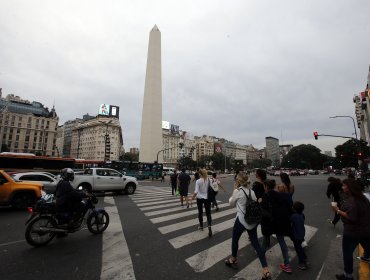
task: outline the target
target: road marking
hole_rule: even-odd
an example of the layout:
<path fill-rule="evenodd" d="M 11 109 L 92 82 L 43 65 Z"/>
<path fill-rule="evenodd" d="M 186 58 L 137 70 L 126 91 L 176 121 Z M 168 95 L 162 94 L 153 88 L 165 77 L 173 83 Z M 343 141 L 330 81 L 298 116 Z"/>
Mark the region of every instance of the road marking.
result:
<path fill-rule="evenodd" d="M 157 209 L 166 208 L 170 206 L 172 207 L 173 206 L 180 206 L 179 201 L 175 202 L 162 205 L 150 206 L 146 207 L 142 207 L 140 208 L 142 211 L 153 210 Z"/>
<path fill-rule="evenodd" d="M 230 255 L 232 240 L 231 238 L 223 242 L 217 244 L 187 259 L 186 258 L 186 262 L 193 268 L 195 272 L 202 272 L 210 268 L 221 260 L 226 258 Z M 239 250 L 245 247 L 250 244 L 249 238 L 247 237 L 248 233 L 245 231 L 241 237 L 239 241 Z M 261 230 L 258 226 L 257 231 L 258 235 L 261 235 Z"/>
<path fill-rule="evenodd" d="M 180 248 L 182 247 L 207 238 L 208 240 L 208 231 L 206 226 L 203 231 L 194 229 L 194 231 L 184 235 L 179 236 L 169 240 L 170 244 L 176 249 Z M 212 226 L 212 230 L 214 235 L 218 233 L 219 232 L 229 229 L 233 226 L 234 222 L 234 219 L 217 224 L 213 225 Z"/>
<path fill-rule="evenodd" d="M 325 262 L 324 262 L 319 272 L 317 278 L 316 276 L 316 280 L 319 280 L 321 277 L 321 275 L 325 265 Z"/>
<path fill-rule="evenodd" d="M 196 215 L 198 214 L 198 210 L 192 210 L 190 211 L 186 211 L 176 214 L 166 216 L 150 219 L 151 222 L 155 224 L 157 223 L 161 223 L 162 222 L 180 218 L 188 216 Z M 220 209 L 227 207 L 229 207 L 229 205 L 228 203 L 224 203 L 218 205 Z"/>
<path fill-rule="evenodd" d="M 138 207 L 153 205 L 166 204 L 164 203 L 179 201 L 178 199 L 169 199 L 171 200 L 166 200 L 154 201 L 142 203 L 137 204 Z"/>
<path fill-rule="evenodd" d="M 159 227 L 158 229 L 162 234 L 166 234 L 172 232 L 189 227 L 193 226 L 198 225 L 199 222 L 198 219 L 193 219 L 189 220 L 181 222 L 175 224 L 171 224 L 167 226 Z M 212 220 L 233 214 L 237 215 L 236 214 L 236 212 L 235 208 L 231 208 L 231 209 L 220 211 L 214 214 L 212 214 Z"/>
<path fill-rule="evenodd" d="M 132 262 L 127 243 L 124 235 L 120 217 L 116 206 L 104 207 L 110 218 L 110 222 L 108 227 L 104 233 L 103 232 L 102 265 L 100 279 L 105 280 L 119 279 L 126 280 L 132 280 L 136 279 L 135 276 Z M 113 197 L 105 197 L 103 201 L 115 205 Z"/>
<path fill-rule="evenodd" d="M 281 251 L 278 243 L 271 248 L 271 249 L 266 252 L 266 258 L 268 265 L 268 267 L 274 279 L 276 279 L 281 272 L 282 272 L 279 268 L 280 261 L 282 257 L 281 256 Z M 247 266 L 229 279 L 244 279 L 253 280 L 261 278 L 261 274 L 262 268 L 258 258 L 256 259 L 247 265 Z M 305 240 L 309 241 L 317 231 L 317 228 L 312 227 L 305 224 L 306 231 Z M 290 259 L 294 258 L 296 254 L 291 240 L 286 237 L 286 241 L 289 251 Z"/>
<path fill-rule="evenodd" d="M 2 243 L 1 242 L 0 247 L 4 246 L 11 245 L 24 242 L 27 241 L 23 239 L 23 240 L 12 241 L 10 242 Z"/>

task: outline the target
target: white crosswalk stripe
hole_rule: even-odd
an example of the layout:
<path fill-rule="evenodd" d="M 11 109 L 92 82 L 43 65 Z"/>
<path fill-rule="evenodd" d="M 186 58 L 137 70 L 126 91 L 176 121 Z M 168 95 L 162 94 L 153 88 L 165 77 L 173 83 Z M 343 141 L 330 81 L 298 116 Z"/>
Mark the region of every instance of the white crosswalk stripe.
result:
<path fill-rule="evenodd" d="M 198 213 L 196 205 L 189 209 L 181 208 L 179 197 L 172 196 L 169 188 L 152 187 L 148 186 L 139 190 L 131 198 L 139 208 L 149 219 L 154 225 L 158 224 L 158 230 L 164 235 L 172 235 L 168 238 L 168 242 L 177 250 L 183 248 L 194 247 L 195 254 L 185 259 L 186 262 L 194 271 L 199 273 L 204 272 L 221 262 L 229 256 L 231 252 L 231 238 L 232 228 L 235 220 L 236 212 L 235 208 L 230 207 L 228 203 L 219 203 L 220 212 L 212 212 L 212 230 L 214 236 L 220 234 L 227 237 L 218 243 L 200 251 L 196 247 L 197 242 L 209 239 L 206 220 L 204 216 L 204 231 L 198 230 Z M 240 270 L 230 279 L 260 279 L 262 270 L 259 260 L 257 256 L 252 262 L 246 263 L 244 268 L 240 263 Z M 281 272 L 279 269 L 279 264 L 282 258 L 280 248 L 278 243 L 266 252 L 266 256 L 269 268 L 273 275 L 273 279 L 276 279 Z M 243 235 L 239 242 L 239 250 L 251 245 L 247 233 L 243 233 Z M 310 240 L 315 234 L 318 229 L 306 225 L 306 241 Z M 292 259 L 296 254 L 291 241 L 286 238 L 287 245 L 289 246 L 289 254 Z M 257 228 L 258 236 L 262 236 L 260 227 Z M 165 223 L 162 227 L 160 223 Z M 226 231 L 230 232 L 229 236 Z M 185 229 L 186 233 L 182 233 Z"/>

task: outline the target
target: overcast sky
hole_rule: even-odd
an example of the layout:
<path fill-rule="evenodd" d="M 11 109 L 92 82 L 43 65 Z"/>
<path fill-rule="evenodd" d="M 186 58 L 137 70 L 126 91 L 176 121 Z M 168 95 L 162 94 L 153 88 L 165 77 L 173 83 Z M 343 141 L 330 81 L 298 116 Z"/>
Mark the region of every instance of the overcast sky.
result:
<path fill-rule="evenodd" d="M 351 118 L 328 119 L 332 115 L 347 115 L 355 118 L 353 96 L 365 89 L 370 61 L 370 0 L 311 0 L 305 1 L 223 0 L 182 1 L 74 0 L 70 1 L 38 0 L 0 0 L 0 86 L 3 90 L 3 96 L 12 93 L 30 101 L 38 101 L 50 108 L 54 105 L 61 124 L 86 114 L 97 115 L 100 103 L 120 105 L 120 118 L 125 149 L 139 147 L 141 119 L 149 33 L 155 24 L 160 28 L 162 39 L 162 81 L 163 119 L 198 136 L 205 134 L 224 138 L 242 144 L 252 144 L 258 148 L 265 147 L 265 136 L 280 138 L 280 144 L 313 144 L 323 151 L 332 150 L 346 139 L 324 137 L 314 140 L 313 133 L 351 136 L 355 133 Z"/>

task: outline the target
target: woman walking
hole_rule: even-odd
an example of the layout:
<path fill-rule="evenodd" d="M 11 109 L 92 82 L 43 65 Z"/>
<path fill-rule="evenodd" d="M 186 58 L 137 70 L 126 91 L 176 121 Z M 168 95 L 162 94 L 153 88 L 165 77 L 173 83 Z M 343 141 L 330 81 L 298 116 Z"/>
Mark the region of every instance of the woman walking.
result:
<path fill-rule="evenodd" d="M 353 252 L 360 243 L 365 252 L 370 252 L 370 202 L 364 195 L 361 189 L 361 185 L 353 179 L 344 179 L 342 189 L 348 195 L 348 199 L 345 200 L 340 209 L 336 206 L 332 206 L 333 211 L 340 215 L 343 222 L 343 227 L 342 248 L 344 267 L 344 274 L 336 275 L 336 279 L 341 280 L 348 280 L 353 279 L 352 272 L 353 274 Z"/>
<path fill-rule="evenodd" d="M 263 269 L 262 272 L 262 279 L 271 279 L 271 274 L 268 269 L 265 253 L 260 246 L 257 236 L 257 228 L 258 224 L 249 224 L 245 221 L 244 216 L 246 207 L 247 199 L 246 194 L 251 196 L 252 200 L 256 201 L 257 200 L 254 192 L 249 186 L 250 183 L 248 175 L 244 174 L 238 174 L 235 181 L 234 186 L 234 190 L 232 195 L 229 200 L 230 206 L 236 206 L 237 213 L 233 229 L 232 238 L 232 254 L 229 258 L 224 261 L 227 266 L 233 267 L 237 266 L 238 261 L 237 260 L 238 245 L 240 237 L 245 230 L 247 231 L 252 245 L 258 255 L 259 260 Z"/>
<path fill-rule="evenodd" d="M 326 194 L 329 199 L 332 199 L 332 201 L 337 203 L 338 208 L 342 207 L 341 206 L 341 201 L 340 194 L 342 187 L 342 183 L 340 179 L 338 178 L 333 177 L 329 177 L 327 180 L 329 183 L 327 189 Z M 334 217 L 333 220 L 330 220 L 330 223 L 335 226 L 340 219 L 340 215 L 336 213 L 334 213 Z"/>
<path fill-rule="evenodd" d="M 282 184 L 278 185 L 277 190 L 279 191 L 277 192 L 282 192 L 289 193 L 293 195 L 295 191 L 295 186 L 292 184 L 288 174 L 283 172 L 279 174 L 281 175 L 280 176 Z"/>
<path fill-rule="evenodd" d="M 212 221 L 211 214 L 211 202 L 208 198 L 208 186 L 210 185 L 210 181 L 208 178 L 207 171 L 204 169 L 200 169 L 199 172 L 200 177 L 196 182 L 195 186 L 195 190 L 192 196 L 192 201 L 196 196 L 197 200 L 198 214 L 199 225 L 198 229 L 203 230 L 203 204 L 205 209 L 207 219 L 208 231 L 208 236 L 212 238 L 212 232 L 211 225 Z"/>
<path fill-rule="evenodd" d="M 217 173 L 213 171 L 211 181 L 212 188 L 214 191 L 214 199 L 212 203 L 212 207 L 213 209 L 216 205 L 216 211 L 219 211 L 218 204 L 216 199 L 217 193 L 218 195 L 219 187 L 220 189 L 221 187 L 226 194 L 226 190 L 217 177 Z"/>

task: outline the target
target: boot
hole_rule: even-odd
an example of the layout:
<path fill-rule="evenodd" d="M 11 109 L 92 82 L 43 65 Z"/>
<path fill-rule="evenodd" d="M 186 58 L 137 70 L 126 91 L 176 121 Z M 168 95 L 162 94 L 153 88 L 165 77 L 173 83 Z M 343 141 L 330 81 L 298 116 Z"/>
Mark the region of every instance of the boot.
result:
<path fill-rule="evenodd" d="M 211 226 L 208 226 L 208 236 L 211 238 L 213 234 L 212 235 L 212 231 Z"/>

